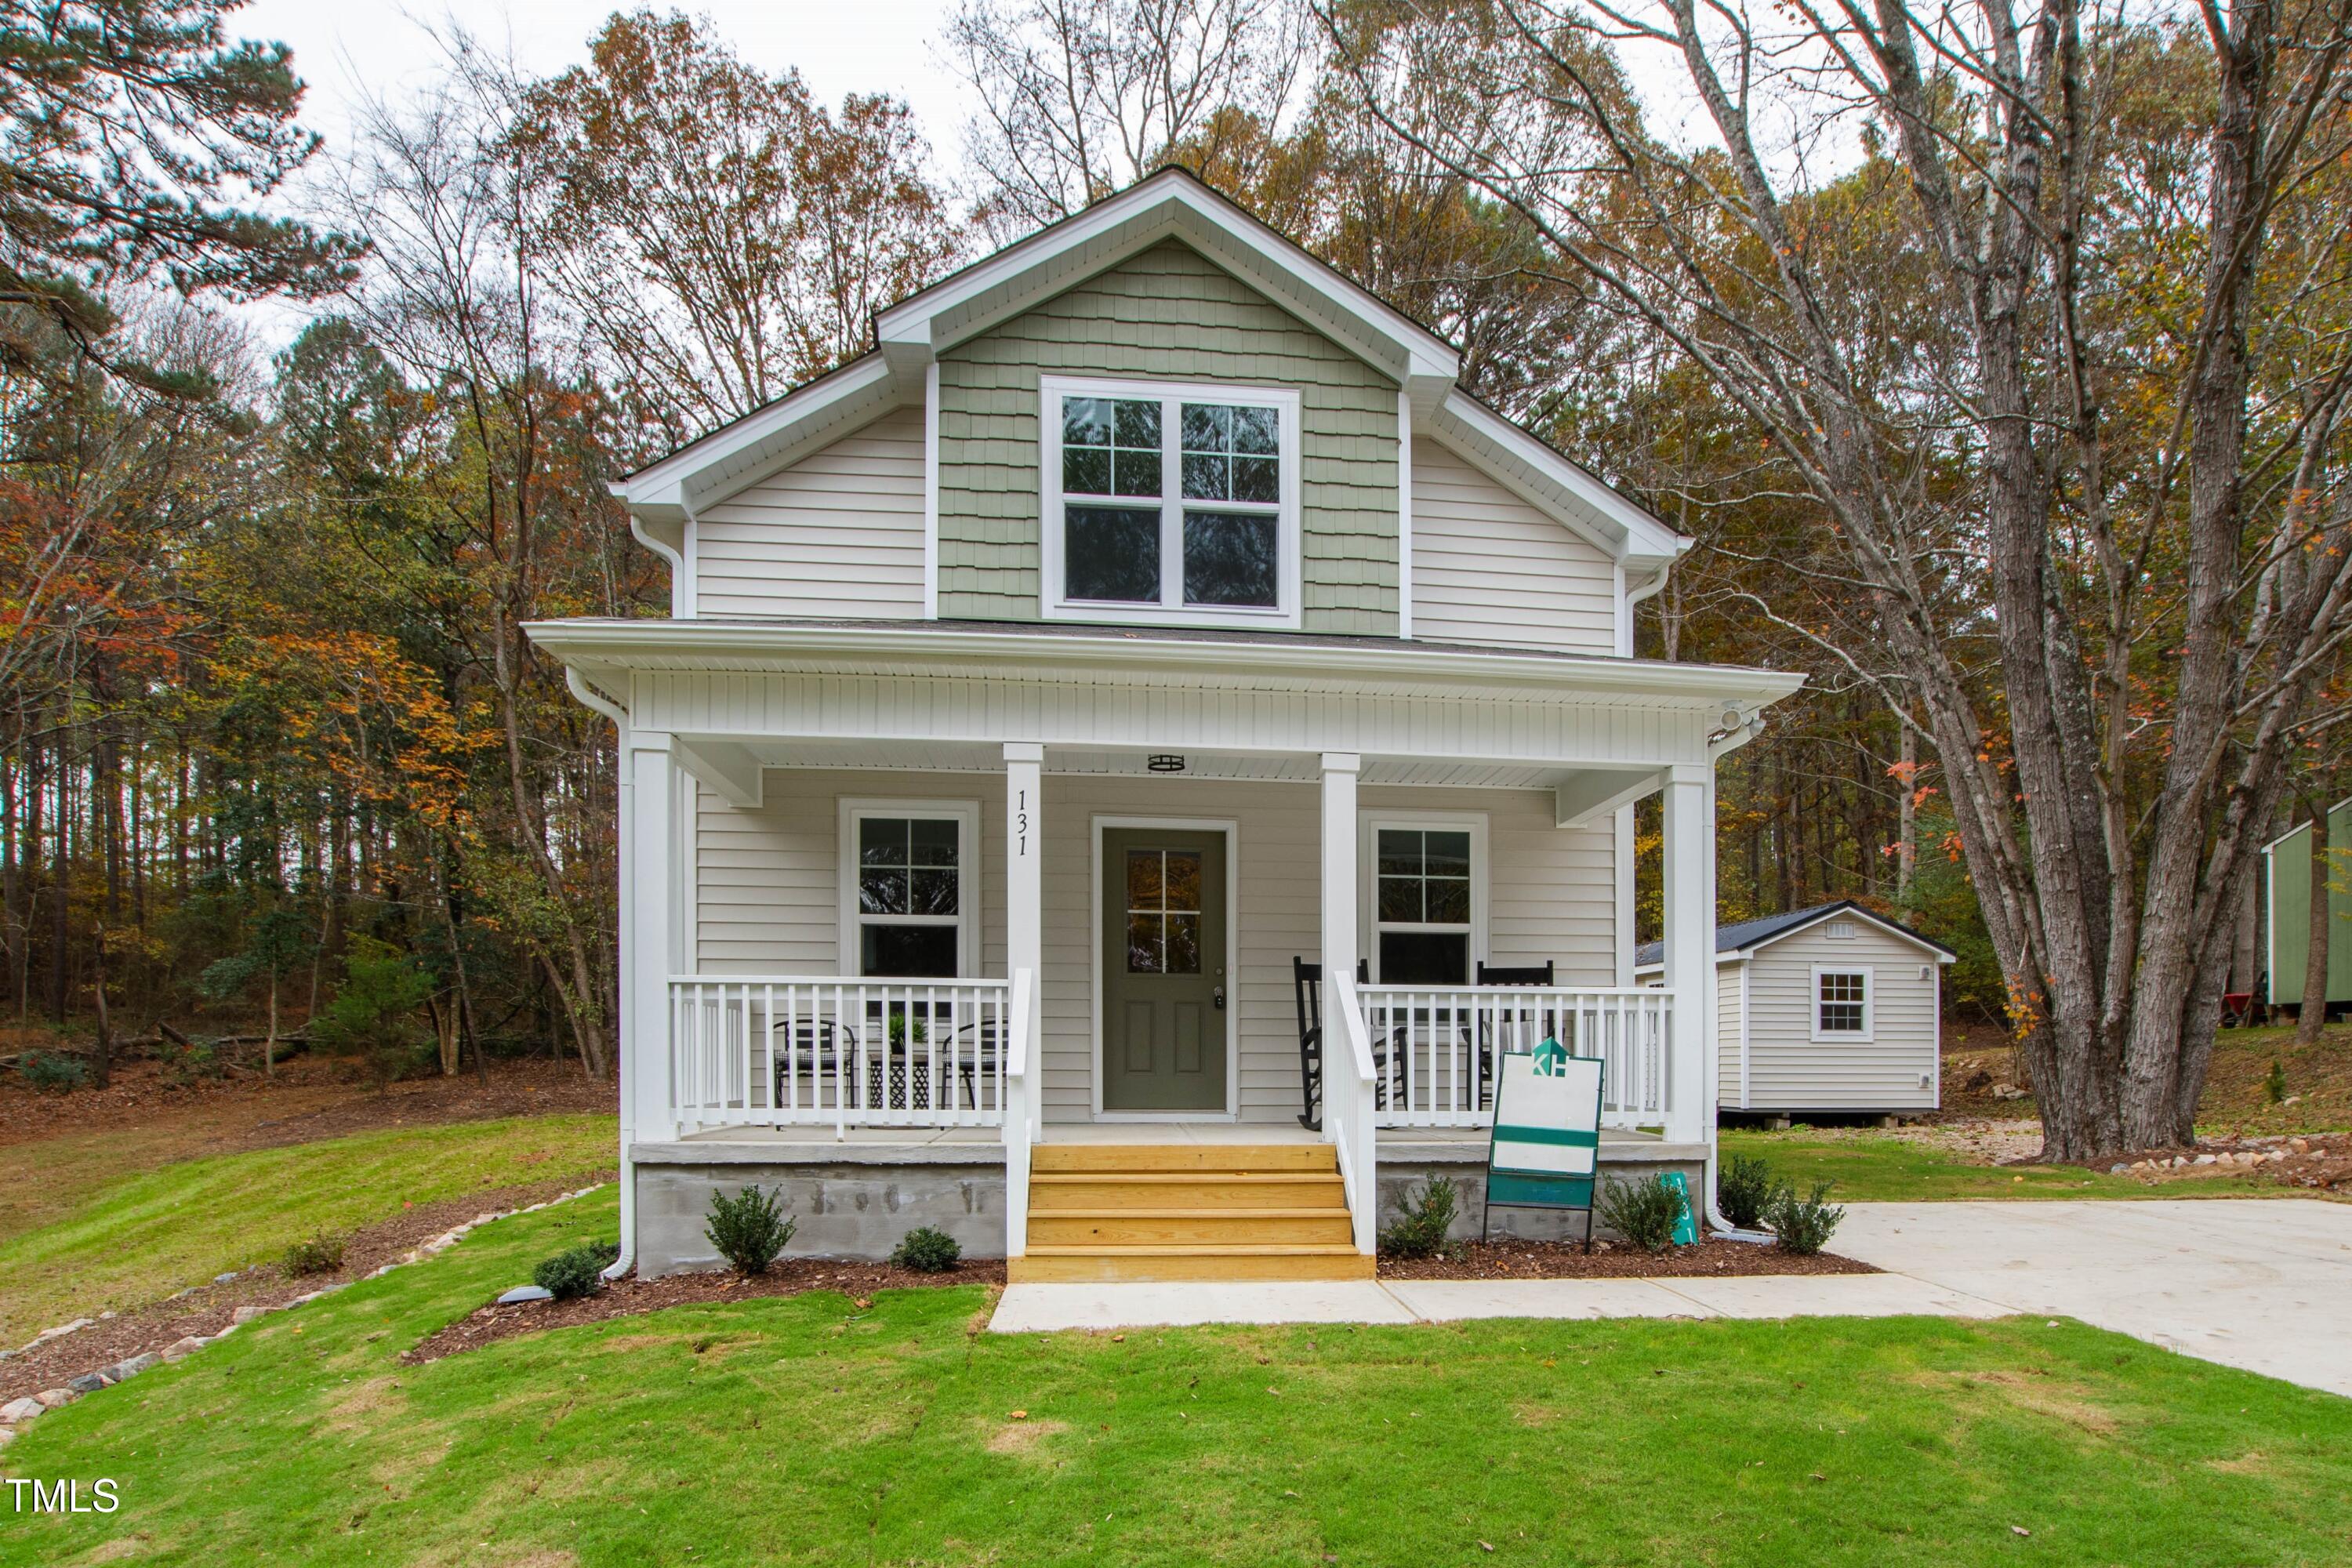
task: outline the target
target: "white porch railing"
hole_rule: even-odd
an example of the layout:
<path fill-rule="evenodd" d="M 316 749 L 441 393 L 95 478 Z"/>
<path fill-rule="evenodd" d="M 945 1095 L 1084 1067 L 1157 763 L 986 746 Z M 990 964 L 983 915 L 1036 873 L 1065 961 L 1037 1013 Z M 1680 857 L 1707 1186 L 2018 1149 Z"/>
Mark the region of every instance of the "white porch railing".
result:
<path fill-rule="evenodd" d="M 1542 1039 L 1554 1037 L 1574 1055 L 1603 1059 L 1603 1124 L 1625 1129 L 1664 1122 L 1676 1089 L 1669 1079 L 1670 992 L 1656 988 L 1452 987 L 1363 986 L 1358 989 L 1376 1081 L 1374 1117 L 1385 1127 L 1469 1127 L 1492 1125 L 1496 1055 L 1530 1050 Z"/>
<path fill-rule="evenodd" d="M 1325 1013 L 1337 1028 L 1328 1028 L 1323 1073 L 1323 1130 L 1332 1145 L 1351 1217 L 1353 1241 L 1360 1254 L 1372 1255 L 1377 1247 L 1378 1199 L 1375 1103 L 1375 1064 L 1365 1023 L 1365 1014 L 1353 977 L 1343 971 L 1338 974 Z"/>
<path fill-rule="evenodd" d="M 899 981 L 839 977 L 781 976 L 733 977 L 682 976 L 669 980 L 671 1101 L 681 1131 L 736 1125 L 833 1125 L 839 1134 L 853 1126 L 997 1126 L 1006 1116 L 1006 1062 L 1015 1039 L 1011 982 L 994 979 Z"/>

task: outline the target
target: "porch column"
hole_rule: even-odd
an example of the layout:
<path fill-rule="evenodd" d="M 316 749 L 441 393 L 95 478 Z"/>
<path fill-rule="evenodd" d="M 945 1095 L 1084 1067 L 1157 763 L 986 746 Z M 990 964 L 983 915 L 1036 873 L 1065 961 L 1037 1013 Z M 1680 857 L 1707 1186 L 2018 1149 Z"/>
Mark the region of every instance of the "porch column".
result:
<path fill-rule="evenodd" d="M 1669 769 L 1664 794 L 1664 982 L 1671 998 L 1667 1067 L 1670 1100 L 1664 1132 L 1669 1141 L 1706 1142 L 1713 1128 L 1712 1076 L 1707 1069 L 1713 1047 L 1715 891 L 1714 863 L 1715 810 L 1713 764 L 1678 764 Z"/>
<path fill-rule="evenodd" d="M 1354 752 L 1325 752 L 1321 758 L 1321 872 L 1320 902 L 1321 960 L 1326 977 L 1354 974 L 1358 962 L 1358 853 L 1357 805 L 1360 756 Z M 1326 1007 L 1335 991 L 1326 989 Z"/>
<path fill-rule="evenodd" d="M 1045 746 L 1033 742 L 1007 742 L 1003 749 L 1006 766 L 1006 896 L 1008 977 L 1024 967 L 1033 973 L 1028 1036 L 1034 1049 L 1040 1037 L 1042 960 L 1042 766 Z M 1040 1098 L 1033 1086 L 1033 1121 L 1034 1101 Z"/>
<path fill-rule="evenodd" d="M 670 1031 L 668 980 L 678 962 L 684 920 L 677 850 L 682 828 L 678 812 L 690 796 L 680 788 L 668 734 L 631 729 L 626 735 L 624 755 L 626 782 L 620 895 L 620 1031 L 618 1052 L 623 1118 L 635 1142 L 668 1140 L 678 1133 L 670 1086 Z"/>

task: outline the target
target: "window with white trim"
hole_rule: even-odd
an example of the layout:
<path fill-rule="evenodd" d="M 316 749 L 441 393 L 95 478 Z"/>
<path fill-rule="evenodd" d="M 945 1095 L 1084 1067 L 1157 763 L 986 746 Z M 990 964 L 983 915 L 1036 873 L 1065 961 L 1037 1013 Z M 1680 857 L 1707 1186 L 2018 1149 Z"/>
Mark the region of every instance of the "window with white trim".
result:
<path fill-rule="evenodd" d="M 1040 384 L 1045 612 L 1068 618 L 1296 624 L 1298 611 L 1298 398 L 1285 390 L 1045 377 Z"/>
<path fill-rule="evenodd" d="M 973 972 L 977 910 L 977 804 L 948 802 L 844 803 L 843 925 L 845 968 L 856 975 L 896 978 L 948 978 Z"/>
<path fill-rule="evenodd" d="M 1465 985 L 1472 983 L 1481 942 L 1482 825 L 1469 820 L 1372 820 L 1366 825 L 1369 855 L 1370 968 L 1374 983 L 1386 985 Z"/>
<path fill-rule="evenodd" d="M 1870 969 L 1817 966 L 1812 970 L 1813 1023 L 1811 1037 L 1813 1041 L 1867 1043 L 1873 1039 L 1873 974 Z"/>

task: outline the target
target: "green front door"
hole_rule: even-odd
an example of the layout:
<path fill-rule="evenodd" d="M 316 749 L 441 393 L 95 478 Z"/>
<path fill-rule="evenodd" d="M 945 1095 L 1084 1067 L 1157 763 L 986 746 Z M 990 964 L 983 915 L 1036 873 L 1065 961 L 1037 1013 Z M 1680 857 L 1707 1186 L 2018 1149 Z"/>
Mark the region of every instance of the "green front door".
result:
<path fill-rule="evenodd" d="M 1226 845 L 1223 831 L 1185 829 L 1115 829 L 1103 833 L 1101 929 L 1103 1108 L 1109 1111 L 1223 1112 L 1227 1108 Z"/>

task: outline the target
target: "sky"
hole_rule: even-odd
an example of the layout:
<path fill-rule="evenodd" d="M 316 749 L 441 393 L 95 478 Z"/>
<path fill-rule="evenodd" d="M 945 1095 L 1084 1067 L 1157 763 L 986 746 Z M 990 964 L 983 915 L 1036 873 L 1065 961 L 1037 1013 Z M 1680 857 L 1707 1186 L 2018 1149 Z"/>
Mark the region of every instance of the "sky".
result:
<path fill-rule="evenodd" d="M 256 0 L 229 16 L 229 27 L 243 37 L 287 43 L 293 50 L 296 70 L 310 87 L 302 118 L 331 139 L 339 141 L 352 104 L 374 94 L 394 97 L 430 79 L 441 57 L 430 33 L 454 16 L 483 43 L 507 50 L 531 74 L 551 73 L 585 58 L 587 41 L 614 10 L 634 8 L 636 0 L 476 0 L 458 8 L 437 0 Z M 820 100 L 835 103 L 848 92 L 886 90 L 907 100 L 940 155 L 952 159 L 970 102 L 968 89 L 945 65 L 934 47 L 952 9 L 951 0 L 685 0 L 677 6 L 712 20 L 716 33 L 749 62 L 773 74 L 796 68 Z"/>

